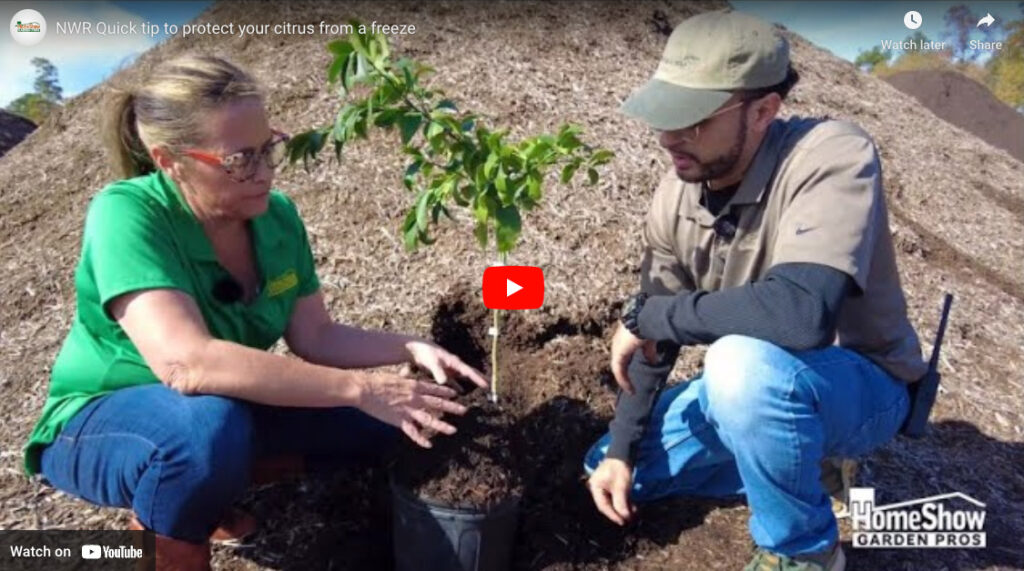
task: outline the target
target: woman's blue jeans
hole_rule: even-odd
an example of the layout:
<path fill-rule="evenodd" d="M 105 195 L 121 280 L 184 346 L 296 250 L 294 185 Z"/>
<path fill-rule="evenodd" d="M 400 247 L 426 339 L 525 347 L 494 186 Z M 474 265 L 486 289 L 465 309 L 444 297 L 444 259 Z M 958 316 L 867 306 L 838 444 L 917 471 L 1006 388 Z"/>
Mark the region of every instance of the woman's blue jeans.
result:
<path fill-rule="evenodd" d="M 745 494 L 752 513 L 748 524 L 753 539 L 760 548 L 791 556 L 823 550 L 838 540 L 838 529 L 829 498 L 820 481 L 820 464 L 824 457 L 857 458 L 895 437 L 910 407 L 907 387 L 859 353 L 839 347 L 793 352 L 755 338 L 732 335 L 714 342 L 707 352 L 702 375 L 663 391 L 656 403 L 635 460 L 632 499 L 641 502 L 672 495 L 723 497 Z M 591 448 L 583 464 L 591 473 L 604 457 L 610 439 L 607 434 Z"/>
<path fill-rule="evenodd" d="M 41 452 L 42 475 L 56 488 L 99 505 L 132 508 L 142 524 L 159 534 L 196 543 L 205 542 L 227 510 L 249 487 L 252 462 L 260 457 L 299 453 L 322 467 L 333 467 L 379 455 L 397 441 L 398 431 L 353 408 L 302 408 L 269 406 L 215 395 L 186 396 L 160 383 L 121 389 L 92 401 L 72 418 L 55 441 Z"/>

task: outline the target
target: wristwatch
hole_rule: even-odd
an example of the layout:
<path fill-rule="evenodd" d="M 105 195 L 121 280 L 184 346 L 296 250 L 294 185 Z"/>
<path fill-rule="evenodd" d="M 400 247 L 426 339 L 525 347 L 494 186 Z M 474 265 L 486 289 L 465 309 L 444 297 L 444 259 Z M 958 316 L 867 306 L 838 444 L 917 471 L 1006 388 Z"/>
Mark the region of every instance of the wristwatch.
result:
<path fill-rule="evenodd" d="M 635 336 L 640 338 L 638 319 L 640 313 L 646 301 L 649 297 L 649 293 L 641 292 L 626 300 L 623 305 L 620 320 L 624 327 Z"/>

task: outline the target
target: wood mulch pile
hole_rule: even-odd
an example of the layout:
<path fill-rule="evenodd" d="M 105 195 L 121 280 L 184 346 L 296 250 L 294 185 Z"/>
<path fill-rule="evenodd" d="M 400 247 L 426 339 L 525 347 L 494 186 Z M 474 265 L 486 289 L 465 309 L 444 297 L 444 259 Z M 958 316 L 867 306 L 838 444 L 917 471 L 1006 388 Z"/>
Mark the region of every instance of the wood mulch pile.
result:
<path fill-rule="evenodd" d="M 963 74 L 949 70 L 913 70 L 887 76 L 885 80 L 900 90 L 914 97 L 941 119 L 959 127 L 998 148 L 1004 149 L 1019 161 L 1024 161 L 1024 114 L 1019 113 L 995 97 L 986 86 Z"/>
<path fill-rule="evenodd" d="M 36 129 L 35 123 L 19 115 L 4 110 L 0 110 L 0 157 L 7 153 L 10 149 L 17 145 Z"/>

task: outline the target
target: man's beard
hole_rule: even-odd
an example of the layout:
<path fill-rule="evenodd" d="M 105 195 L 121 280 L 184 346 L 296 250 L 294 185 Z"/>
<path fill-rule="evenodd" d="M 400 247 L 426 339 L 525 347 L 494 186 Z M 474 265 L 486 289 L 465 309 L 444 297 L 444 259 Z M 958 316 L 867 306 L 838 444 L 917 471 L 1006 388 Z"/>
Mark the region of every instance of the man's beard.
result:
<path fill-rule="evenodd" d="M 696 157 L 691 157 L 698 168 L 697 174 L 685 174 L 677 169 L 677 176 L 682 180 L 689 183 L 708 181 L 718 179 L 732 171 L 738 163 L 746 143 L 747 124 L 746 115 L 742 114 L 740 123 L 739 132 L 732 147 L 725 153 L 716 158 L 706 162 L 696 160 Z"/>

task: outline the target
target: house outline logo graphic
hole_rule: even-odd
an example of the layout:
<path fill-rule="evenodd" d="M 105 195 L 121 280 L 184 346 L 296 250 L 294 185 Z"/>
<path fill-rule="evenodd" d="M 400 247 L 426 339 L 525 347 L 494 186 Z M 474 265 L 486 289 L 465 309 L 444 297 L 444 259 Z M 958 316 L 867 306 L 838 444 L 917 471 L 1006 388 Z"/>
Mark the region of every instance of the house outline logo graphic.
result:
<path fill-rule="evenodd" d="M 851 519 L 853 531 L 852 544 L 855 548 L 986 548 L 986 534 L 984 530 L 986 504 L 964 493 L 958 491 L 879 506 L 875 506 L 875 488 L 855 488 L 849 490 L 849 511 L 841 517 Z M 948 509 L 946 503 L 958 500 L 969 505 L 969 509 Z"/>

